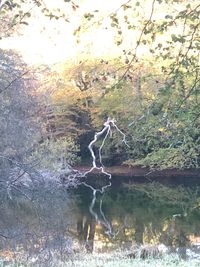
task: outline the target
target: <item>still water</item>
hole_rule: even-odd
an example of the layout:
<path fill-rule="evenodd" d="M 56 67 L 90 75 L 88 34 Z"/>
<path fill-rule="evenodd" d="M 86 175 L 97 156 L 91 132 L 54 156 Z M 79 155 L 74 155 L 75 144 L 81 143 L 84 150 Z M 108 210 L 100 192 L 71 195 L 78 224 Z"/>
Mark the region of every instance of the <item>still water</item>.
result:
<path fill-rule="evenodd" d="M 1 196 L 0 205 L 0 257 L 4 257 L 9 260 L 15 257 L 29 259 L 33 257 L 45 257 L 50 258 L 55 252 L 60 258 L 64 259 L 72 254 L 84 251 L 89 252 L 95 251 L 100 252 L 107 252 L 119 249 L 130 249 L 136 245 L 149 244 L 162 244 L 166 246 L 169 251 L 178 253 L 183 257 L 198 257 L 200 250 L 200 187 L 196 186 L 164 185 L 157 182 L 150 182 L 146 183 L 136 183 L 115 185 L 108 188 L 104 194 L 97 193 L 94 205 L 91 211 L 91 204 L 93 200 L 93 193 L 91 189 L 84 186 L 68 189 L 64 187 L 46 186 L 43 188 L 34 189 L 33 197 L 32 201 L 21 195 L 15 196 L 11 199 L 4 195 Z"/>

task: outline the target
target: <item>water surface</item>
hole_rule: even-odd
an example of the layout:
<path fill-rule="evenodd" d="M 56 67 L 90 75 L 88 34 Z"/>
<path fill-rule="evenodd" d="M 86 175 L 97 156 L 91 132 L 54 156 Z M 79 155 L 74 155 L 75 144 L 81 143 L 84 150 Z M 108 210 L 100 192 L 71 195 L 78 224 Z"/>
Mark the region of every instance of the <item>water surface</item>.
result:
<path fill-rule="evenodd" d="M 136 245 L 151 244 L 164 244 L 168 249 L 168 251 L 179 253 L 183 258 L 192 257 L 198 257 L 200 240 L 200 191 L 198 186 L 167 185 L 163 185 L 157 182 L 140 183 L 124 184 L 112 186 L 103 194 L 99 193 L 91 211 L 91 205 L 93 198 L 93 193 L 91 189 L 84 186 L 80 186 L 75 189 L 67 189 L 61 186 L 60 187 L 48 186 L 44 188 L 35 189 L 34 197 L 32 201 L 19 194 L 10 199 L 5 195 L 1 195 L 0 210 L 0 256 L 10 259 L 15 258 L 22 258 L 27 261 L 32 258 L 42 259 L 42 261 L 49 260 L 56 255 L 64 260 L 74 253 L 85 251 L 90 252 L 94 251 L 103 252 L 107 252 L 119 249 L 130 250 Z M 96 186 L 100 186 L 97 182 Z"/>

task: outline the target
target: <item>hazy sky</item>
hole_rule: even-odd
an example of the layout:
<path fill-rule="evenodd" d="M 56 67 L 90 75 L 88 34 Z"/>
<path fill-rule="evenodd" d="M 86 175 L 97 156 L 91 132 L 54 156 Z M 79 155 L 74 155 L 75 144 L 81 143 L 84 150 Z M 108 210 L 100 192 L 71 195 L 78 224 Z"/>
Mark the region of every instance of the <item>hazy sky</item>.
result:
<path fill-rule="evenodd" d="M 140 31 L 127 31 L 127 25 L 120 24 L 123 29 L 123 44 L 119 48 L 114 42 L 116 35 L 116 28 L 110 27 L 110 22 L 109 15 L 117 10 L 119 18 L 121 13 L 122 19 L 124 16 L 123 9 L 119 9 L 121 5 L 127 2 L 127 0 L 73 0 L 79 7 L 75 10 L 72 9 L 69 3 L 64 2 L 64 0 L 45 0 L 48 8 L 59 8 L 69 17 L 69 22 L 65 22 L 64 20 L 51 20 L 43 15 L 38 8 L 34 7 L 32 10 L 33 15 L 29 20 L 29 25 L 22 28 L 20 36 L 11 37 L 0 41 L 0 47 L 5 48 L 13 48 L 19 50 L 22 54 L 25 61 L 31 64 L 51 64 L 68 61 L 76 62 L 89 57 L 97 58 L 108 57 L 115 57 L 119 55 L 123 49 L 134 49 L 137 40 L 140 33 Z M 136 12 L 132 10 L 128 11 L 129 17 L 137 16 L 143 19 L 148 19 L 151 12 L 152 1 L 146 0 L 142 0 L 141 3 Z M 83 14 L 97 10 L 95 20 L 92 22 L 85 21 L 85 25 L 84 32 L 81 36 L 81 41 L 78 45 L 75 37 L 73 34 L 74 30 L 78 28 L 79 25 L 84 24 Z M 156 2 L 154 13 L 154 18 L 160 19 L 166 15 L 167 10 L 167 6 L 160 5 Z M 175 9 L 179 7 L 177 4 L 172 4 Z M 129 3 L 136 3 L 135 0 L 130 0 Z M 27 10 L 30 9 L 30 4 L 27 4 Z M 140 53 L 145 53 L 147 52 L 141 49 Z M 94 22 L 101 21 L 100 25 Z M 162 6 L 163 10 L 160 9 Z"/>
<path fill-rule="evenodd" d="M 76 39 L 73 34 L 74 30 L 80 25 L 82 15 L 86 12 L 97 10 L 97 9 L 101 11 L 97 13 L 97 17 L 104 18 L 103 24 L 105 25 L 107 16 L 113 11 L 115 11 L 125 1 L 121 0 L 104 0 L 98 1 L 90 0 L 76 1 L 79 6 L 75 12 L 62 0 L 47 0 L 48 7 L 60 7 L 62 11 L 65 11 L 69 18 L 69 23 L 62 20 L 50 20 L 42 15 L 37 8 L 33 10 L 34 14 L 29 20 L 29 25 L 23 27 L 20 36 L 11 37 L 0 41 L 0 47 L 7 48 L 13 48 L 18 50 L 22 53 L 24 58 L 28 63 L 37 64 L 51 64 L 67 60 L 78 60 L 89 53 L 95 57 L 100 57 L 106 55 L 110 55 L 111 51 L 113 55 L 117 55 L 119 49 L 114 44 L 114 31 L 106 30 L 101 27 L 91 30 L 90 26 L 83 34 L 80 44 L 77 44 Z"/>

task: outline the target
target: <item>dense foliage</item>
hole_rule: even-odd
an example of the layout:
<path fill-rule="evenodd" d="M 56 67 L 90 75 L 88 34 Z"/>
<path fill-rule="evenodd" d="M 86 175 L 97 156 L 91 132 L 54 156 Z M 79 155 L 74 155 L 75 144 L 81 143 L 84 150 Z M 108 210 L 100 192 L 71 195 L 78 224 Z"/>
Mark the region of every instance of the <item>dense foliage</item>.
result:
<path fill-rule="evenodd" d="M 123 49 L 120 60 L 116 62 L 102 60 L 90 66 L 90 70 L 85 66 L 84 70 L 86 79 L 92 77 L 87 84 L 92 84 L 92 92 L 97 91 L 100 85 L 101 91 L 99 98 L 92 101 L 90 110 L 94 125 L 98 125 L 98 120 L 102 121 L 105 117 L 110 116 L 115 118 L 119 126 L 126 132 L 131 148 L 125 152 L 114 134 L 105 150 L 112 162 L 118 153 L 121 160 L 128 159 L 127 163 L 132 165 L 139 164 L 156 168 L 198 168 L 200 163 L 200 154 L 199 103 L 199 88 L 200 84 L 199 73 L 199 53 L 200 39 L 199 32 L 200 24 L 199 19 L 200 7 L 196 1 L 152 1 L 149 12 L 142 14 L 145 4 L 145 0 L 122 5 L 120 9 L 110 15 L 111 27 L 116 28 L 116 43 Z M 135 47 L 124 49 L 126 40 L 127 29 L 131 37 L 131 32 L 139 33 Z M 85 19 L 89 21 L 97 20 L 97 16 L 88 15 Z M 135 15 L 130 14 L 131 9 L 135 11 Z M 125 20 L 126 27 L 121 21 Z M 145 51 L 140 55 L 139 50 Z"/>
<path fill-rule="evenodd" d="M 90 160 L 87 146 L 93 136 L 95 129 L 100 129 L 107 117 L 115 118 L 117 125 L 126 134 L 129 147 L 124 147 L 120 137 L 114 130 L 111 137 L 107 139 L 103 151 L 103 161 L 110 165 L 125 162 L 131 165 L 142 165 L 160 169 L 173 168 L 198 168 L 200 164 L 200 135 L 199 88 L 200 84 L 199 73 L 199 47 L 200 7 L 196 1 L 184 0 L 185 1 L 155 0 L 150 3 L 149 1 L 129 1 L 123 4 L 116 10 L 108 15 L 106 28 L 100 10 L 84 13 L 79 26 L 73 33 L 80 44 L 83 36 L 89 32 L 103 28 L 105 32 L 111 29 L 115 29 L 115 43 L 121 53 L 118 58 L 107 57 L 97 58 L 89 56 L 87 60 L 81 60 L 75 64 L 67 63 L 56 68 L 46 68 L 34 70 L 34 77 L 24 77 L 23 69 L 18 67 L 17 57 L 13 58 L 7 56 L 7 52 L 1 51 L 2 57 L 1 99 L 2 111 L 2 130 L 3 134 L 2 155 L 10 157 L 12 152 L 19 146 L 22 151 L 17 152 L 18 156 L 26 154 L 28 163 L 37 161 L 46 166 L 53 166 L 52 161 L 59 162 L 64 160 L 71 164 L 78 155 L 85 161 Z M 30 10 L 27 12 L 27 5 L 22 1 L 15 2 L 11 1 L 7 2 L 2 1 L 0 9 L 4 22 L 10 31 L 3 38 L 28 25 L 29 19 L 33 14 L 32 5 L 37 6 L 44 15 L 54 19 L 66 19 L 65 15 L 55 15 L 63 10 L 45 9 L 43 1 L 30 1 Z M 65 1 L 69 11 L 76 12 L 80 6 L 71 1 Z M 25 133 L 13 139 L 21 122 Z M 5 114 L 9 114 L 12 126 L 3 122 Z M 51 154 L 49 163 L 44 162 L 44 155 Z M 14 70 L 10 71 L 13 65 L 17 65 L 17 79 Z M 136 38 L 135 42 L 130 43 L 127 38 Z M 26 145 L 29 138 L 33 140 L 32 145 Z M 12 77 L 6 78 L 7 69 Z M 16 105 L 19 110 L 13 111 Z M 4 105 L 5 99 L 9 105 Z"/>
<path fill-rule="evenodd" d="M 106 203 L 102 204 L 105 190 L 110 184 L 99 189 L 92 188 L 100 177 L 100 187 L 105 182 L 98 173 L 92 183 L 86 184 L 88 178 L 73 167 L 79 164 L 91 165 L 91 153 L 97 166 L 120 165 L 124 163 L 133 166 L 145 166 L 151 169 L 183 169 L 200 168 L 200 21 L 200 5 L 198 0 L 129 0 L 125 2 L 118 0 L 121 5 L 116 9 L 112 5 L 107 9 L 100 5 L 95 9 L 84 6 L 87 1 L 65 0 L 56 1 L 40 0 L 0 0 L 0 41 L 11 41 L 23 34 L 24 28 L 32 30 L 34 19 L 42 22 L 40 30 L 45 35 L 46 27 L 43 19 L 56 22 L 56 32 L 62 32 L 63 26 L 71 24 L 70 33 L 81 52 L 76 58 L 54 65 L 29 66 L 18 52 L 0 48 L 0 187 L 2 218 L 0 225 L 0 247 L 9 249 L 25 251 L 29 248 L 40 256 L 30 264 L 42 261 L 45 265 L 52 257 L 50 245 L 55 246 L 52 251 L 59 252 L 62 260 L 67 258 L 73 250 L 68 250 L 68 242 L 71 234 L 79 238 L 89 253 L 93 251 L 95 232 L 112 236 L 112 227 L 118 231 L 115 241 L 123 243 L 125 237 L 135 238 L 138 244 L 155 241 L 164 243 L 165 236 L 169 234 L 169 247 L 186 247 L 189 233 L 198 235 L 199 203 L 199 188 L 192 189 L 179 187 L 172 188 L 156 184 L 134 185 L 124 188 L 119 195 L 113 185 L 114 198 L 105 195 Z M 70 212 L 66 210 L 69 186 L 76 186 L 82 184 L 92 195 L 87 193 L 83 201 L 87 206 L 87 215 L 78 207 L 70 207 Z M 133 214 L 132 229 L 127 227 L 126 216 L 131 210 Z M 68 225 L 76 208 L 78 213 L 72 231 Z M 92 147 L 97 161 L 88 146 L 98 136 L 97 131 L 103 134 Z M 96 37 L 101 45 L 99 51 L 92 50 L 92 43 Z M 104 52 L 104 46 L 111 40 L 113 51 Z M 49 54 L 54 52 L 46 47 L 46 42 L 45 48 Z M 104 125 L 109 131 L 100 131 Z M 66 24 L 59 28 L 60 20 Z M 108 214 L 108 218 L 104 216 L 104 207 Z M 73 16 L 78 17 L 78 23 L 74 21 Z M 197 217 L 193 226 L 192 217 Z M 107 220 L 113 214 L 110 224 Z M 100 214 L 99 219 L 97 214 L 98 206 Z M 182 232 L 187 221 L 186 231 Z M 99 171 L 105 174 L 103 167 Z M 31 256 L 27 254 L 25 262 Z M 36 45 L 41 40 L 34 40 Z M 159 215 L 155 217 L 152 210 Z M 120 221 L 123 226 L 120 231 Z M 109 240 L 107 235 L 103 239 Z M 51 39 L 55 38 L 52 33 Z M 141 206 L 145 208 L 142 212 Z M 156 235 L 152 236 L 154 230 Z"/>

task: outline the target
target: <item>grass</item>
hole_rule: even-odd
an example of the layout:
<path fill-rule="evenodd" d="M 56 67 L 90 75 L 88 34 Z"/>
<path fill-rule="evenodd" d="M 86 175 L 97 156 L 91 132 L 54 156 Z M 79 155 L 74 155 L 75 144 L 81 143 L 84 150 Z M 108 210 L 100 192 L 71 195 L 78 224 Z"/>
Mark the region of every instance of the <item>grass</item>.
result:
<path fill-rule="evenodd" d="M 168 255 L 162 258 L 154 259 L 156 258 L 150 258 L 145 260 L 139 259 L 129 259 L 116 254 L 117 255 L 108 256 L 110 255 L 104 254 L 95 254 L 91 255 L 86 255 L 85 257 L 77 259 L 75 259 L 70 263 L 69 261 L 66 265 L 62 265 L 64 266 L 73 267 L 107 267 L 176 267 L 198 267 L 200 266 L 200 262 L 196 260 L 185 261 L 179 258 L 178 256 L 174 255 Z"/>
<path fill-rule="evenodd" d="M 35 267 L 55 267 L 53 266 L 60 267 L 200 267 L 200 261 L 195 259 L 187 261 L 181 259 L 176 255 L 167 255 L 160 258 L 154 259 L 156 258 L 150 258 L 145 260 L 139 259 L 129 259 L 124 257 L 123 253 L 116 253 L 116 252 L 112 254 L 105 253 L 97 254 L 99 253 L 87 254 L 77 254 L 68 258 L 65 262 L 61 261 L 55 257 L 50 261 L 46 262 L 37 262 L 31 261 L 28 263 L 20 264 L 14 263 L 10 263 L 4 264 L 0 260 L 0 267 L 5 267 L 3 266 L 12 267 L 24 267 L 28 266 Z"/>

